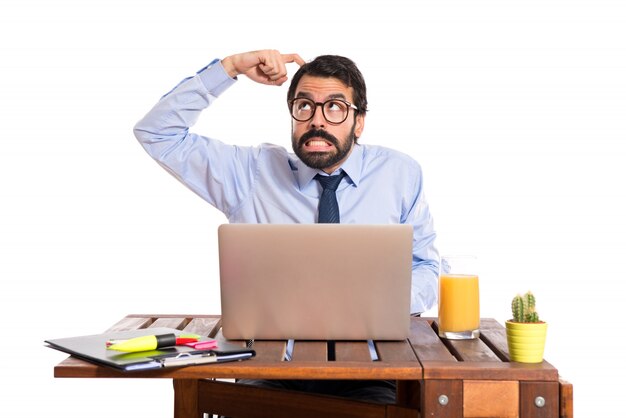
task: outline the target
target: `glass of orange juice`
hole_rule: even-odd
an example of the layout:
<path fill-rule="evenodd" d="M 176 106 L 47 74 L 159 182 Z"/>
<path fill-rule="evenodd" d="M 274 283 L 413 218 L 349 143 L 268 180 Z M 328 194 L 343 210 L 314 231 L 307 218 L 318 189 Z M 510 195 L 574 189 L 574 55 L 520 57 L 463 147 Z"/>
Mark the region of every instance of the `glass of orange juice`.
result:
<path fill-rule="evenodd" d="M 438 320 L 439 336 L 449 339 L 474 339 L 479 337 L 480 316 L 479 301 L 479 286 L 476 256 L 444 256 L 441 260 L 441 264 L 439 280 L 439 301 Z"/>

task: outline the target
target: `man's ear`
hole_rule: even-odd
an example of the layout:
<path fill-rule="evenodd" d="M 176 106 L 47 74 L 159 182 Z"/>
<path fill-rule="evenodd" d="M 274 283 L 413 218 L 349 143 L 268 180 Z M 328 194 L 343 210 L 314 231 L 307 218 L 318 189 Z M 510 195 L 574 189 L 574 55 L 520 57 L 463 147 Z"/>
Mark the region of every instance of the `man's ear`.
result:
<path fill-rule="evenodd" d="M 357 139 L 360 138 L 364 129 L 365 119 L 365 114 L 361 114 L 356 116 L 355 121 L 355 125 L 354 134 Z"/>

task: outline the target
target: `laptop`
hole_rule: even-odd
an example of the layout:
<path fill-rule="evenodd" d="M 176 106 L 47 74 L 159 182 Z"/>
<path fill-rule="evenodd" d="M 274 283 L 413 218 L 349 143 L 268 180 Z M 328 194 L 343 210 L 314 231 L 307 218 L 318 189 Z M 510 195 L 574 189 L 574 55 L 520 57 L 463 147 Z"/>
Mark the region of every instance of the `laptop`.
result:
<path fill-rule="evenodd" d="M 400 340 L 408 338 L 410 322 L 410 303 L 413 231 L 411 225 L 301 224 L 223 224 L 218 229 L 218 234 L 223 335 L 229 339 L 288 340 Z"/>

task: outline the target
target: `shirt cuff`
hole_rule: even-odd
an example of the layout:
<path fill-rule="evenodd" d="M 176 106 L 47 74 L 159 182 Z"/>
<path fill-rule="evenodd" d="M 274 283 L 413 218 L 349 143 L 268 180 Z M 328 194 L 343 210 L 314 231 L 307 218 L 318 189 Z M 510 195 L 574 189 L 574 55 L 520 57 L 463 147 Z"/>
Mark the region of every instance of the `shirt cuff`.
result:
<path fill-rule="evenodd" d="M 237 81 L 235 79 L 231 78 L 224 69 L 219 59 L 214 59 L 211 63 L 197 72 L 198 76 L 210 94 L 216 97 L 220 95 Z"/>

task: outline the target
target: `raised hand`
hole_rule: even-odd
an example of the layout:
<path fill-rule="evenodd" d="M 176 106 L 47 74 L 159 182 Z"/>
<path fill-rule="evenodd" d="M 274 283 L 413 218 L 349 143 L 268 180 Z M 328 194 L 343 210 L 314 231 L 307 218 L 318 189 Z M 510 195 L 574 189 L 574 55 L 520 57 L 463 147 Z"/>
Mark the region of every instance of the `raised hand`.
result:
<path fill-rule="evenodd" d="M 304 65 L 305 61 L 297 54 L 282 54 L 276 50 L 259 50 L 228 56 L 222 60 L 222 64 L 227 73 L 232 77 L 242 74 L 256 82 L 268 85 L 282 85 L 287 79 L 287 75 L 286 64 L 295 62 L 300 66 Z"/>

